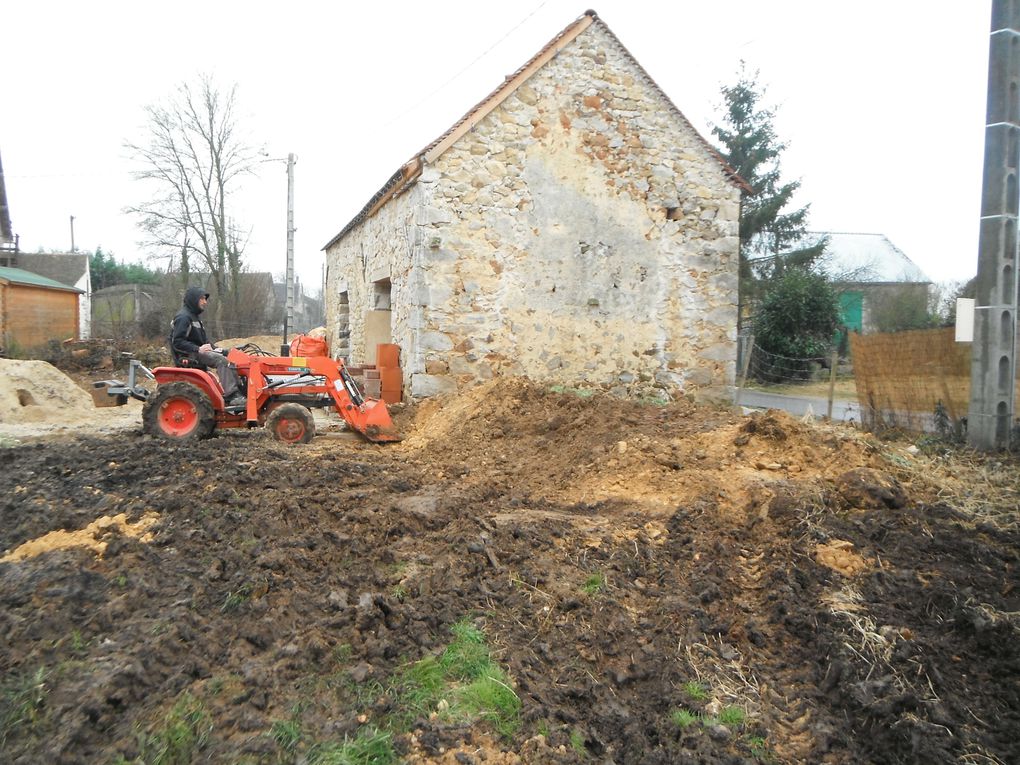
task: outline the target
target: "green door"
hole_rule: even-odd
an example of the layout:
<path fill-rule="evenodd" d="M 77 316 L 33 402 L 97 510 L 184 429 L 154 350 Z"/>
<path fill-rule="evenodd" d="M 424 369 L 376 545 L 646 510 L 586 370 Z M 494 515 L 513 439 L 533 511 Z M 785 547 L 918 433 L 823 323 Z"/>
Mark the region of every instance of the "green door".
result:
<path fill-rule="evenodd" d="M 861 332 L 863 328 L 862 324 L 863 316 L 863 293 L 859 291 L 848 291 L 839 294 L 840 310 L 840 320 L 842 325 L 852 332 Z"/>

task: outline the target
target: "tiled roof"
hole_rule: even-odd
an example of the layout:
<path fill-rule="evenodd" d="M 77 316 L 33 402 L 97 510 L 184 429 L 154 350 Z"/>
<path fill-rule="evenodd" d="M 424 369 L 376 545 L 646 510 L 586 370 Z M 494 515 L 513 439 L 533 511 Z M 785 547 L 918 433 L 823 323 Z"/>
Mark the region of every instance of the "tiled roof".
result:
<path fill-rule="evenodd" d="M 348 232 L 414 183 L 422 171 L 424 161 L 432 161 L 506 99 L 536 71 L 592 24 L 596 24 L 617 43 L 642 73 L 651 87 L 669 104 L 675 114 L 692 132 L 708 151 L 720 164 L 729 179 L 747 193 L 753 193 L 751 188 L 694 127 L 652 79 L 615 35 L 593 10 L 589 10 L 564 29 L 531 58 L 445 132 L 418 152 L 398 169 L 374 195 L 356 216 L 322 248 L 327 249 L 344 237 Z"/>
<path fill-rule="evenodd" d="M 78 293 L 82 293 L 83 291 L 44 276 L 18 268 L 0 267 L 0 280 L 4 280 L 16 284 L 54 289 Z"/>
<path fill-rule="evenodd" d="M 32 272 L 72 287 L 85 275 L 89 260 L 89 255 L 80 253 L 31 253 L 19 252 L 16 261 L 18 267 L 24 270 Z"/>

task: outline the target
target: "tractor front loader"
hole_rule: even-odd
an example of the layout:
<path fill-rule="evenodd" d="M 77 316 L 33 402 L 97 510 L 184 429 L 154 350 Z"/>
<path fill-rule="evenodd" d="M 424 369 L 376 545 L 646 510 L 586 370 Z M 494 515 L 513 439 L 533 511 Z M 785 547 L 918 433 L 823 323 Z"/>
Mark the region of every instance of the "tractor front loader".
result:
<path fill-rule="evenodd" d="M 127 386 L 111 381 L 95 384 L 122 404 L 129 395 L 143 400 L 143 432 L 171 441 L 187 441 L 209 437 L 216 429 L 266 426 L 277 440 L 288 443 L 308 443 L 316 431 L 311 409 L 333 407 L 349 426 L 371 442 L 400 441 L 384 402 L 364 397 L 343 362 L 325 357 L 278 357 L 265 355 L 257 346 L 248 345 L 226 351 L 227 359 L 236 366 L 245 402 L 234 406 L 227 405 L 217 375 L 203 369 L 191 367 L 160 367 L 150 370 L 133 360 Z M 136 367 L 156 380 L 157 388 L 152 394 L 134 382 Z"/>

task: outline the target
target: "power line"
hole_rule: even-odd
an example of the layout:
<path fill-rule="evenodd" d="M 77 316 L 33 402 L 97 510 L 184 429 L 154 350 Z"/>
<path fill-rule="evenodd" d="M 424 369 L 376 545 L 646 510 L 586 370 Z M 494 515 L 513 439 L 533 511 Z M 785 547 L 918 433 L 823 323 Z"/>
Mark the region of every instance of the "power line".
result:
<path fill-rule="evenodd" d="M 417 109 L 460 77 L 501 44 L 528 21 L 547 4 L 547 0 L 543 0 L 539 5 L 520 22 L 484 51 L 455 74 L 432 91 L 385 123 L 381 127 L 386 128 L 400 120 Z"/>

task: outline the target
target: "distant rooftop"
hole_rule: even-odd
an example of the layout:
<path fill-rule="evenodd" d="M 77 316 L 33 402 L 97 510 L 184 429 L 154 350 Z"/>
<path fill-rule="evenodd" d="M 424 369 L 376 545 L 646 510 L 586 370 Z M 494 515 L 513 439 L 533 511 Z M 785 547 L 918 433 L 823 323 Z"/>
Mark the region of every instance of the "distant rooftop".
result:
<path fill-rule="evenodd" d="M 86 274 L 89 264 L 89 255 L 85 253 L 33 253 L 19 252 L 16 261 L 18 267 L 24 270 L 32 272 L 72 287 Z"/>
<path fill-rule="evenodd" d="M 896 283 L 903 282 L 930 283 L 931 279 L 883 234 L 834 232 L 809 232 L 797 248 L 815 243 L 824 236 L 829 237 L 829 243 L 818 264 L 833 280 L 845 282 L 872 283 Z"/>

